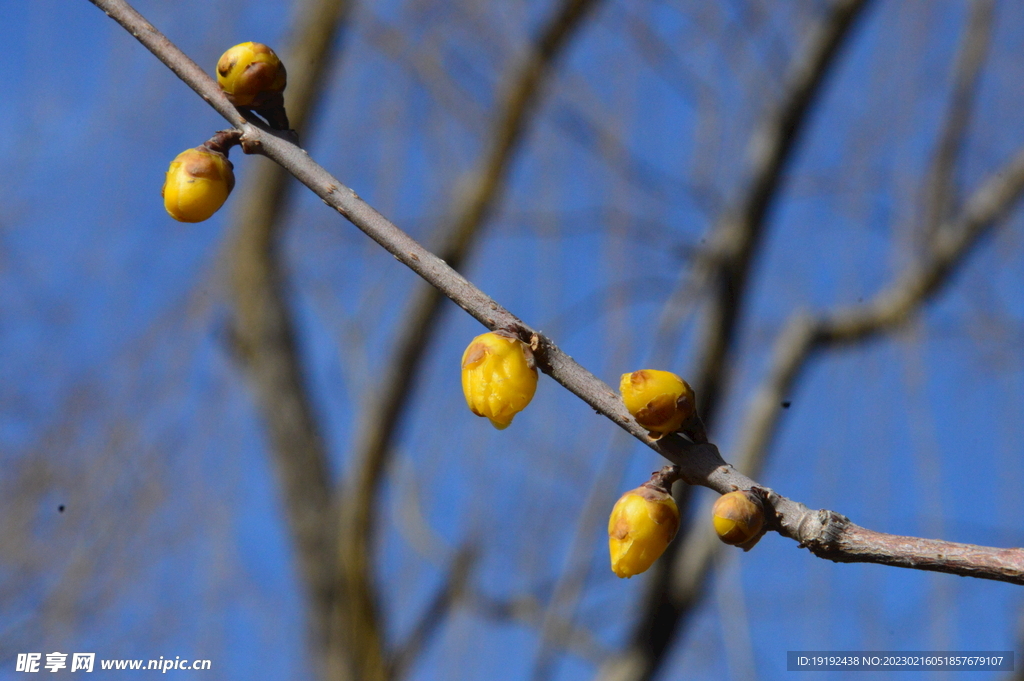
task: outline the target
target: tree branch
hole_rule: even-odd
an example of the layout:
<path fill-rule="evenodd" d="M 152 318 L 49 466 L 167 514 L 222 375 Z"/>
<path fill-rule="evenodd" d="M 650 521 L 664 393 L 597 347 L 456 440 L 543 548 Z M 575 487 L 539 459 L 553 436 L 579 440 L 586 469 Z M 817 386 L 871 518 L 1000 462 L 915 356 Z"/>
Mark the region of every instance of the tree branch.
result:
<path fill-rule="evenodd" d="M 711 295 L 706 307 L 703 332 L 698 342 L 699 357 L 693 374 L 699 412 L 711 428 L 728 382 L 728 360 L 734 346 L 740 316 L 748 289 L 748 276 L 765 230 L 766 216 L 779 191 L 784 174 L 806 122 L 813 103 L 854 23 L 870 4 L 867 0 L 835 0 L 790 65 L 782 100 L 767 113 L 748 144 L 748 181 L 740 200 L 722 216 L 709 240 L 707 253 L 694 263 L 693 272 L 682 278 L 665 307 L 659 326 L 652 364 L 658 367 L 668 363 L 669 344 L 683 315 L 702 290 L 710 287 Z M 630 671 L 623 679 L 650 679 L 656 672 L 693 600 L 672 601 L 673 583 L 682 544 L 675 541 L 656 564 L 629 650 L 621 659 L 629 661 Z M 692 490 L 683 486 L 675 491 L 676 500 L 685 517 L 692 503 Z M 605 669 L 617 669 L 619 660 Z"/>
<path fill-rule="evenodd" d="M 744 470 L 756 471 L 758 461 L 774 434 L 780 403 L 791 390 L 801 369 L 812 352 L 829 347 L 862 341 L 891 330 L 907 322 L 915 310 L 941 290 L 983 236 L 1005 217 L 1024 191 L 1024 148 L 1003 167 L 990 175 L 965 204 L 962 215 L 945 223 L 934 235 L 928 262 L 912 265 L 893 283 L 865 303 L 851 306 L 813 318 L 807 313 L 798 313 L 790 320 L 775 347 L 768 377 L 755 397 L 744 421 L 743 436 L 738 447 L 737 460 Z"/>
<path fill-rule="evenodd" d="M 735 460 L 739 469 L 757 477 L 780 415 L 780 406 L 813 353 L 830 345 L 864 339 L 900 324 L 949 278 L 954 267 L 967 256 L 971 246 L 1013 203 L 1020 190 L 1019 162 L 1007 165 L 1004 178 L 998 172 L 975 194 L 960 221 L 930 228 L 930 262 L 924 267 L 909 269 L 903 277 L 869 303 L 815 319 L 804 313 L 795 314 L 779 338 L 768 377 L 754 399 L 746 417 Z M 987 0 L 976 3 L 961 49 L 953 105 L 930 176 L 930 192 L 926 200 L 926 210 L 934 207 L 948 189 L 964 129 L 969 119 L 972 92 L 979 77 L 991 24 L 991 9 Z M 664 584 L 671 602 L 677 603 L 681 612 L 688 612 L 700 599 L 707 572 L 721 546 L 702 530 L 706 513 L 694 514 L 691 530 L 675 549 L 681 557 Z M 943 221 L 942 213 L 936 209 L 927 219 Z"/>
<path fill-rule="evenodd" d="M 332 626 L 331 620 L 341 598 L 335 578 L 335 537 L 330 528 L 332 502 L 332 478 L 327 454 L 306 385 L 280 261 L 279 240 L 283 219 L 294 185 L 289 174 L 277 164 L 256 162 L 236 203 L 236 217 L 223 259 L 230 277 L 233 308 L 233 338 L 241 364 L 256 395 L 257 406 L 269 436 L 269 447 L 282 493 L 284 507 L 305 592 L 310 645 L 315 675 L 323 676 L 341 665 L 338 639 L 343 627 Z M 283 58 L 291 66 L 287 102 L 292 124 L 302 130 L 319 102 L 334 45 L 350 9 L 348 0 L 311 0 L 302 6 L 292 42 Z M 370 659 L 378 638 L 370 637 L 357 648 Z"/>
<path fill-rule="evenodd" d="M 532 329 L 374 210 L 291 142 L 243 120 L 238 125 L 249 152 L 261 152 L 282 165 L 346 218 L 490 329 L 507 329 L 534 346 L 538 367 L 599 412 L 680 468 L 681 478 L 690 485 L 701 485 L 721 493 L 742 489 L 761 489 L 772 511 L 769 515 L 770 528 L 834 560 L 872 562 L 961 574 L 967 569 L 962 557 L 967 554 L 985 558 L 971 565 L 970 576 L 1024 584 L 1024 549 L 999 549 L 947 543 L 958 557 L 945 563 L 938 556 L 938 544 L 930 544 L 935 561 L 927 566 L 912 565 L 914 557 L 891 536 L 864 530 L 833 511 L 814 511 L 759 484 L 723 461 L 716 446 L 710 443 L 695 444 L 676 434 L 652 441 L 629 414 L 616 393 L 558 348 L 550 339 Z M 218 110 L 231 108 L 214 82 L 122 0 L 91 0 L 139 39 Z M 984 219 L 979 208 L 987 205 L 993 217 L 1005 214 L 1010 205 L 997 206 L 992 199 L 999 195 L 1012 202 L 1024 187 L 1024 152 L 996 184 L 1008 190 L 1012 184 L 1016 192 L 990 190 L 989 183 L 981 190 L 969 223 Z M 229 119 L 236 122 L 240 118 L 235 111 Z"/>
<path fill-rule="evenodd" d="M 735 459 L 737 468 L 757 477 L 776 430 L 781 412 L 780 405 L 791 393 L 798 378 L 814 354 L 829 348 L 876 336 L 909 321 L 913 313 L 950 281 L 957 267 L 963 263 L 984 231 L 993 227 L 1024 190 L 1024 149 L 1012 162 L 991 175 L 968 204 L 974 211 L 958 220 L 948 222 L 938 234 L 960 233 L 955 250 L 935 249 L 941 253 L 925 268 L 915 268 L 869 302 L 815 318 L 806 312 L 794 313 L 776 342 L 768 375 L 748 407 Z M 704 531 L 693 530 L 681 544 L 680 554 L 683 558 L 675 571 L 671 585 L 672 599 L 691 607 L 700 597 L 705 575 L 721 545 Z M 895 556 L 871 553 L 870 547 L 874 539 L 857 536 L 858 547 L 850 549 L 851 558 L 838 558 L 826 551 L 816 554 L 841 562 L 872 562 L 965 574 L 970 572 L 956 572 L 952 563 L 948 570 L 898 562 Z M 997 552 L 983 560 L 992 570 L 1005 557 Z M 972 550 L 960 548 L 949 554 L 974 559 Z M 935 554 L 947 555 L 945 546 Z M 901 541 L 900 546 L 905 549 L 912 545 Z M 882 543 L 888 545 L 893 541 L 885 538 Z M 1001 203 L 990 199 L 1001 196 Z M 915 546 L 931 550 L 931 546 Z"/>
<path fill-rule="evenodd" d="M 926 246 L 931 242 L 937 229 L 951 217 L 956 207 L 955 168 L 962 149 L 966 132 L 970 122 L 979 79 L 989 48 L 995 8 L 995 0 L 973 0 L 969 18 L 960 46 L 954 70 L 952 95 L 944 129 L 938 142 L 925 189 L 923 219 L 923 238 Z"/>
<path fill-rule="evenodd" d="M 962 217 L 949 220 L 929 231 L 931 242 L 925 253 L 933 254 L 926 265 L 911 268 L 893 284 L 867 303 L 815 318 L 805 312 L 794 314 L 776 343 L 768 375 L 748 408 L 735 458 L 737 468 L 756 478 L 773 438 L 781 412 L 779 404 L 791 394 L 793 386 L 814 353 L 832 346 L 862 340 L 887 331 L 904 322 L 951 279 L 956 267 L 966 259 L 977 240 L 998 221 L 1019 195 L 1024 178 L 1024 155 L 1024 151 L 1016 159 L 990 177 L 972 197 Z M 690 610 L 701 597 L 706 575 L 722 545 L 703 529 L 705 512 L 694 517 L 693 526 L 678 550 L 682 557 L 675 569 L 670 588 L 671 598 Z M 990 30 L 986 23 L 974 20 L 968 28 L 960 54 L 977 54 L 980 50 L 978 32 Z M 970 112 L 950 113 L 956 119 L 947 125 L 945 138 L 959 136 L 949 130 L 963 125 Z M 951 169 L 931 171 L 931 179 L 950 174 Z M 950 157 L 941 155 L 935 161 L 936 165 L 951 162 Z M 971 65 L 972 78 L 978 78 L 979 66 Z"/>
<path fill-rule="evenodd" d="M 746 283 L 754 256 L 761 242 L 767 213 L 780 187 L 785 169 L 792 155 L 813 103 L 844 41 L 857 18 L 869 4 L 868 0 L 835 0 L 827 16 L 811 34 L 804 49 L 791 66 L 787 79 L 786 96 L 778 107 L 769 113 L 752 137 L 748 150 L 749 183 L 740 202 L 724 216 L 713 237 L 709 250 L 717 256 L 708 261 L 713 265 L 711 280 L 714 293 L 707 316 L 705 336 L 701 343 L 702 353 L 695 377 L 701 414 L 711 423 L 724 387 L 726 359 L 732 345 L 745 294 L 749 288 Z"/>
<path fill-rule="evenodd" d="M 383 392 L 363 416 L 354 465 L 340 509 L 342 516 L 338 523 L 341 534 L 338 545 L 345 548 L 339 555 L 345 579 L 351 586 L 350 599 L 368 614 L 375 606 L 366 600 L 372 593 L 371 561 L 379 492 L 392 450 L 392 444 L 404 411 L 414 390 L 422 360 L 437 327 L 443 298 L 438 288 L 424 283 L 415 291 L 399 333 L 387 377 L 381 383 Z M 450 229 L 442 235 L 440 257 L 452 269 L 458 268 L 470 252 L 480 229 L 500 199 L 505 176 L 538 102 L 544 83 L 559 55 L 597 0 L 564 0 L 523 62 L 518 66 L 503 97 L 493 130 L 489 149 L 475 169 L 466 175 L 470 185 L 463 187 L 453 212 L 456 217 Z"/>
<path fill-rule="evenodd" d="M 522 596 L 504 600 L 499 600 L 475 593 L 471 598 L 471 603 L 483 616 L 493 620 L 504 621 L 517 621 L 532 627 L 543 628 L 545 619 L 550 617 L 550 630 L 548 637 L 554 643 L 580 657 L 596 664 L 607 658 L 608 650 L 596 640 L 590 631 L 577 626 L 570 620 L 555 615 L 549 616 L 541 600 L 533 596 Z"/>
<path fill-rule="evenodd" d="M 839 562 L 860 562 L 881 564 L 967 576 L 973 576 L 1019 584 L 1024 576 L 1024 549 L 1016 548 L 1000 549 L 943 541 L 893 535 L 873 531 L 857 526 L 844 517 L 829 511 L 818 511 L 817 517 L 807 519 L 814 528 L 804 540 L 797 537 L 807 549 L 819 557 Z"/>
<path fill-rule="evenodd" d="M 475 547 L 464 547 L 455 554 L 444 583 L 438 590 L 418 622 L 403 644 L 392 655 L 388 678 L 399 681 L 407 676 L 423 651 L 464 595 L 476 562 L 477 553 Z"/>
<path fill-rule="evenodd" d="M 443 236 L 440 256 L 453 270 L 459 267 L 471 248 L 477 233 L 500 196 L 502 182 L 513 156 L 514 149 L 522 137 L 552 63 L 596 0 L 567 0 L 544 32 L 535 49 L 520 67 L 507 94 L 493 131 L 494 141 L 489 152 L 476 169 L 467 174 L 473 185 L 464 192 L 453 213 L 457 217 L 452 229 Z M 353 496 L 360 496 L 367 529 L 372 526 L 371 511 L 364 510 L 375 496 L 387 459 L 399 415 L 411 394 L 422 356 L 432 336 L 442 298 L 436 287 L 425 286 L 416 292 L 398 342 L 388 379 L 382 382 L 387 391 L 365 417 L 353 483 Z"/>

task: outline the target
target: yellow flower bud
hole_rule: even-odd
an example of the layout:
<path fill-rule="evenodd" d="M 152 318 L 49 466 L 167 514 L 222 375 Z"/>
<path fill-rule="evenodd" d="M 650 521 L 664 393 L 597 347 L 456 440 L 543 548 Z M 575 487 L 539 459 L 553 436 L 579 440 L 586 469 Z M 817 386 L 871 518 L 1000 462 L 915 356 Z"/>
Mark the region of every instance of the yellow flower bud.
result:
<path fill-rule="evenodd" d="M 646 571 L 664 551 L 677 532 L 679 525 L 679 511 L 673 497 L 664 491 L 645 485 L 623 494 L 613 507 L 608 526 L 611 567 L 614 573 L 621 578 L 628 578 Z"/>
<path fill-rule="evenodd" d="M 182 152 L 172 161 L 166 175 L 162 193 L 166 210 L 175 219 L 182 222 L 201 222 L 212 216 L 225 202 L 234 185 L 233 165 L 224 154 L 205 147 L 198 147 Z"/>
<path fill-rule="evenodd" d="M 743 545 L 759 536 L 764 522 L 764 512 L 760 498 L 751 492 L 740 490 L 722 495 L 715 503 L 712 510 L 713 522 L 718 537 L 725 543 L 733 545 Z"/>
<path fill-rule="evenodd" d="M 216 70 L 218 83 L 234 106 L 258 107 L 264 104 L 268 98 L 282 94 L 286 86 L 287 79 L 285 67 L 271 48 L 260 43 L 246 42 L 235 46 L 226 51 L 219 59 Z"/>
<path fill-rule="evenodd" d="M 667 371 L 653 370 L 642 370 L 622 375 L 620 389 L 626 408 L 639 424 L 650 431 L 651 435 L 657 437 L 677 431 L 685 421 L 695 415 L 695 396 L 693 390 L 685 381 L 675 374 Z"/>
<path fill-rule="evenodd" d="M 464 353 L 462 360 L 462 384 L 467 403 L 471 411 L 478 416 L 486 416 L 498 430 L 508 427 L 516 414 L 523 410 L 533 398 L 536 389 L 538 377 L 530 348 L 521 341 L 507 334 L 491 332 L 475 337 Z"/>

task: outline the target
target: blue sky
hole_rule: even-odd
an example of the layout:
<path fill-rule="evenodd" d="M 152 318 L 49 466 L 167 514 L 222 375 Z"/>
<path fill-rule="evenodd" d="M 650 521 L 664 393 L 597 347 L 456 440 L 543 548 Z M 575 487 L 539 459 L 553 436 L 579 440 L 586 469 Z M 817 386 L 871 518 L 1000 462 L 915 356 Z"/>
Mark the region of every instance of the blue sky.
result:
<path fill-rule="evenodd" d="M 0 678 L 12 677 L 17 652 L 92 651 L 99 657 L 191 657 L 213 659 L 216 678 L 306 679 L 302 602 L 265 435 L 242 373 L 226 344 L 230 314 L 222 263 L 238 191 L 208 223 L 176 224 L 164 211 L 158 194 L 169 160 L 226 124 L 129 35 L 85 0 L 0 1 L 4 96 L 0 102 L 0 341 L 0 590 Z M 508 191 L 462 272 L 611 385 L 648 360 L 661 308 L 717 214 L 741 190 L 749 132 L 781 88 L 780 70 L 820 10 L 820 3 L 759 4 L 656 2 L 641 7 L 612 1 L 599 9 L 570 46 L 510 171 Z M 899 334 L 816 356 L 795 389 L 760 479 L 786 496 L 839 512 L 874 530 L 998 546 L 1024 545 L 1024 228 L 1015 210 L 973 252 L 940 295 Z M 382 503 L 385 520 L 375 559 L 391 641 L 405 637 L 441 580 L 449 553 L 469 539 L 482 543 L 472 589 L 495 600 L 546 595 L 565 570 L 582 571 L 584 588 L 568 616 L 611 653 L 624 643 L 645 577 L 621 582 L 608 569 L 602 510 L 577 530 L 589 504 L 604 510 L 662 462 L 543 376 L 534 403 L 500 433 L 464 409 L 457 362 L 480 325 L 449 303 L 418 382 Z M 908 3 L 877 1 L 851 36 L 802 137 L 756 261 L 730 385 L 713 437 L 729 460 L 749 400 L 765 373 L 772 342 L 792 312 L 854 303 L 877 292 L 907 265 L 925 170 L 948 104 L 950 69 L 965 16 L 964 2 Z M 446 219 L 462 175 L 472 168 L 495 106 L 497 84 L 549 13 L 548 4 L 388 2 L 358 5 L 319 114 L 302 138 L 313 157 L 404 229 L 424 241 Z M 787 650 L 1018 650 L 1024 637 L 1019 586 L 877 566 L 831 564 L 770 533 L 752 552 L 724 551 L 699 608 L 667 662 L 663 678 L 782 679 Z M 281 245 L 304 365 L 338 480 L 344 476 L 366 398 L 377 389 L 416 277 L 310 194 L 296 192 Z M 1024 144 L 1024 21 L 1012 3 L 1003 1 L 957 178 L 962 199 Z M 411 673 L 413 679 L 530 679 L 539 645 L 538 626 L 486 618 L 469 605 L 456 611 Z M 226 0 L 139 1 L 140 12 L 211 72 L 221 51 L 243 40 L 287 44 L 292 3 Z M 680 330 L 670 368 L 685 376 L 694 363 L 699 314 Z M 667 63 L 652 62 L 628 21 L 647 24 L 673 50 Z M 595 662 L 569 652 L 558 659 L 555 679 L 592 679 Z M 263 160 L 233 152 L 239 180 Z M 422 64 L 440 63 L 444 81 L 424 81 Z M 403 50 L 389 51 L 382 28 L 397 30 Z"/>

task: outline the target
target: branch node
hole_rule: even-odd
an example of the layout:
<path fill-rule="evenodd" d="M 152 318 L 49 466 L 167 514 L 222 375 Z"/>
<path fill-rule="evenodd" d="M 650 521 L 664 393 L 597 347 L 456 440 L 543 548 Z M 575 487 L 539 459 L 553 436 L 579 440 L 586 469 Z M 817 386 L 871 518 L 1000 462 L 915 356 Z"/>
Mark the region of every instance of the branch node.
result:
<path fill-rule="evenodd" d="M 257 137 L 249 135 L 250 133 L 246 132 L 241 135 L 240 142 L 241 146 L 244 153 L 250 155 L 263 153 L 263 145 L 261 140 Z"/>

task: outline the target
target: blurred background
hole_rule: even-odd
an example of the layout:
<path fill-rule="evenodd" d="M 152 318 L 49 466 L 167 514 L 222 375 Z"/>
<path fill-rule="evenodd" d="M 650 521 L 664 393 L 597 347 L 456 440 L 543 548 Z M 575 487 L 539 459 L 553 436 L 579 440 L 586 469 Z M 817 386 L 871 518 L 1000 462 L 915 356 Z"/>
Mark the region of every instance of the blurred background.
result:
<path fill-rule="evenodd" d="M 671 551 L 647 574 L 621 581 L 608 568 L 606 521 L 615 499 L 664 462 L 545 376 L 530 407 L 501 433 L 465 408 L 458 367 L 465 345 L 485 329 L 449 301 L 436 301 L 412 273 L 265 159 L 232 153 L 239 184 L 223 209 L 205 224 L 178 224 L 165 213 L 159 193 L 169 161 L 226 123 L 127 33 L 85 0 L 2 1 L 3 95 L 0 99 L 0 610 L 0 678 L 13 677 L 18 652 L 95 652 L 98 658 L 207 658 L 213 671 L 172 673 L 192 679 L 782 679 L 788 650 L 1015 650 L 1024 669 L 1024 592 L 1015 585 L 872 565 L 830 564 L 772 533 L 749 553 L 719 545 L 710 533 L 710 490 L 678 490 L 686 517 Z M 635 368 L 670 368 L 690 380 L 722 455 L 780 493 L 879 531 L 1003 547 L 1024 543 L 1024 225 L 1015 201 L 1024 184 L 1024 11 L 1009 0 L 907 2 L 896 0 L 543 1 L 404 0 L 137 0 L 136 9 L 210 73 L 224 49 L 250 39 L 274 46 L 289 67 L 288 110 L 308 152 L 349 187 L 612 386 Z M 793 345 L 794 319 L 829 319 L 853 309 L 869 321 L 862 334 Z"/>

